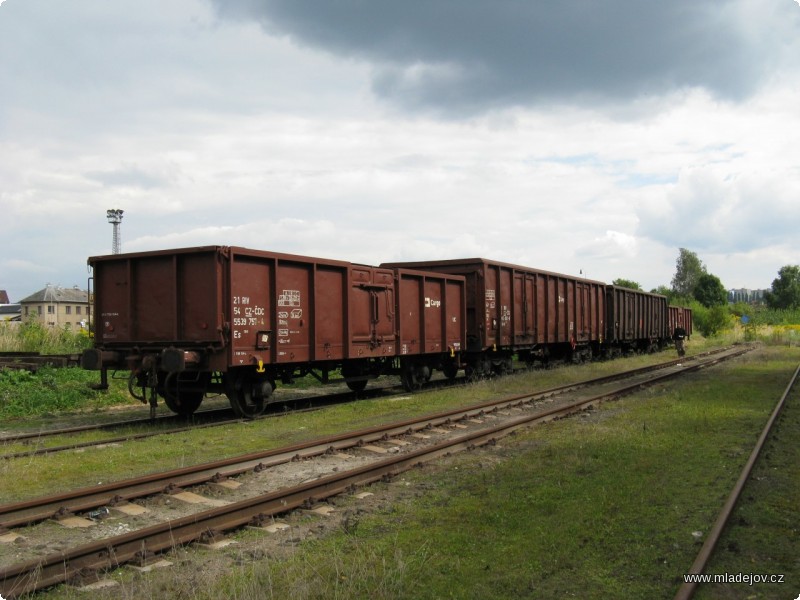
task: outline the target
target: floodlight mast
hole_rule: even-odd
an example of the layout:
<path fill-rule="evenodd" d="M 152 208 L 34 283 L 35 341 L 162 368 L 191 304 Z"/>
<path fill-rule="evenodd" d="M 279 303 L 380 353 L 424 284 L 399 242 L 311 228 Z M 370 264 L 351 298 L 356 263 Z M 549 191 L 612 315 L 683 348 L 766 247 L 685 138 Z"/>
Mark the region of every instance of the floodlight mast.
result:
<path fill-rule="evenodd" d="M 112 254 L 119 254 L 121 250 L 120 226 L 124 211 L 120 209 L 109 209 L 107 212 L 107 218 L 113 227 L 112 250 Z"/>

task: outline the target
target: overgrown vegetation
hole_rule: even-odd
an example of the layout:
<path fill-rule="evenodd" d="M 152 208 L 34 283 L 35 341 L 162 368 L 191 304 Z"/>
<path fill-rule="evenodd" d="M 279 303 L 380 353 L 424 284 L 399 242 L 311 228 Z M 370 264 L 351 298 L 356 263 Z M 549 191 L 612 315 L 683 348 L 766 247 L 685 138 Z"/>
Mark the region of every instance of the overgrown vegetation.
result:
<path fill-rule="evenodd" d="M 35 373 L 22 370 L 0 369 L 0 420 L 6 421 L 71 411 L 96 409 L 122 403 L 131 403 L 121 384 L 114 386 L 108 393 L 91 389 L 89 385 L 98 382 L 98 374 L 75 367 L 58 369 L 49 367 L 42 367 Z"/>
<path fill-rule="evenodd" d="M 79 353 L 91 345 L 91 339 L 83 329 L 77 332 L 67 328 L 46 327 L 35 320 L 21 323 L 0 322 L 0 352 L 22 352 L 46 354 L 64 354 Z"/>
<path fill-rule="evenodd" d="M 58 369 L 49 367 L 42 367 L 36 373 L 13 369 L 0 369 L 0 419 L 6 421 L 40 416 L 48 414 L 100 408 L 129 401 L 121 383 L 113 384 L 110 392 L 101 392 L 91 389 L 89 385 L 99 382 L 98 374 L 77 368 Z M 85 332 L 76 332 L 69 329 L 46 327 L 35 321 L 21 323 L 0 323 L 0 351 L 48 354 L 78 354 L 90 346 L 91 340 Z"/>

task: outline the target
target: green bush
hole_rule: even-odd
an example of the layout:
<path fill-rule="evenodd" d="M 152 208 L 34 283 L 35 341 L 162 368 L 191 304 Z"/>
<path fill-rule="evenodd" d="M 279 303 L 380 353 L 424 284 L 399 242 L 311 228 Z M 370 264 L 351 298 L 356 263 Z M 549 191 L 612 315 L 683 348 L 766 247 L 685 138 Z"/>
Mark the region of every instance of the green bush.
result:
<path fill-rule="evenodd" d="M 90 384 L 97 382 L 97 373 L 76 368 L 62 368 L 42 367 L 35 374 L 24 370 L 0 369 L 0 419 L 9 419 L 38 416 L 60 412 L 91 409 L 122 403 L 131 403 L 130 399 L 124 392 L 124 385 L 120 383 L 107 392 L 99 391 L 89 388 Z"/>
<path fill-rule="evenodd" d="M 731 314 L 727 306 L 713 306 L 709 309 L 696 301 L 691 302 L 693 326 L 694 330 L 699 332 L 705 337 L 714 337 L 728 329 L 731 329 L 733 325 L 731 318 Z"/>

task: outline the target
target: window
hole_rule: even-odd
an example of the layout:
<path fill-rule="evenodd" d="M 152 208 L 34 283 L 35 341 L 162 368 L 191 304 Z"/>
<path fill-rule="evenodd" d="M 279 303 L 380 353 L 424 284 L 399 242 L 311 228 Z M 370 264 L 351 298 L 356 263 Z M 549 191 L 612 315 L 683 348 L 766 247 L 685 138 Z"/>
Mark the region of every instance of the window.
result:
<path fill-rule="evenodd" d="M 53 305 L 49 305 L 48 304 L 47 309 L 48 314 L 54 314 L 54 307 Z"/>
<path fill-rule="evenodd" d="M 65 308 L 65 314 L 70 315 L 72 307 L 68 305 L 66 305 Z"/>
<path fill-rule="evenodd" d="M 38 314 L 40 317 L 43 313 L 43 309 L 41 305 L 39 306 L 37 306 Z"/>
<path fill-rule="evenodd" d="M 80 315 L 81 313 L 81 306 L 76 306 L 76 315 Z"/>

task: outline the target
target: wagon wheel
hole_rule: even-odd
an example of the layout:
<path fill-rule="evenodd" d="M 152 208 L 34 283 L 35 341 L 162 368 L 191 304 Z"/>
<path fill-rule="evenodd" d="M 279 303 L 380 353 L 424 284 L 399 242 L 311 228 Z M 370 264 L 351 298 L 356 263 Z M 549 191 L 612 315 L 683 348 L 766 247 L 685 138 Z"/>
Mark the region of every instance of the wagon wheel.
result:
<path fill-rule="evenodd" d="M 369 365 L 364 361 L 351 361 L 346 363 L 342 366 L 341 373 L 349 389 L 355 392 L 360 392 L 365 389 L 369 380 Z"/>
<path fill-rule="evenodd" d="M 430 380 L 430 369 L 423 365 L 415 365 L 411 363 L 408 363 L 402 367 L 401 382 L 406 391 L 414 391 L 419 389 Z"/>
<path fill-rule="evenodd" d="M 251 418 L 259 416 L 263 413 L 267 403 L 263 394 L 257 394 L 255 388 L 261 384 L 241 375 L 240 376 L 227 374 L 225 378 L 225 392 L 235 413 L 240 417 L 245 418 Z"/>
<path fill-rule="evenodd" d="M 178 373 L 171 372 L 169 373 L 159 373 L 158 392 L 164 399 L 166 405 L 172 412 L 182 416 L 189 416 L 197 410 L 203 401 L 206 387 L 210 381 L 210 373 L 201 373 L 196 380 L 180 382 Z"/>
<path fill-rule="evenodd" d="M 346 380 L 346 384 L 351 391 L 358 392 L 362 392 L 366 388 L 368 381 L 366 378 L 361 380 Z"/>
<path fill-rule="evenodd" d="M 451 361 L 446 361 L 442 366 L 442 371 L 445 376 L 446 377 L 451 380 L 457 376 L 458 370 L 458 366 L 455 362 Z"/>
<path fill-rule="evenodd" d="M 403 371 L 401 375 L 401 382 L 404 389 L 409 392 L 417 390 L 422 387 L 422 382 L 416 377 L 412 369 L 408 369 Z"/>

